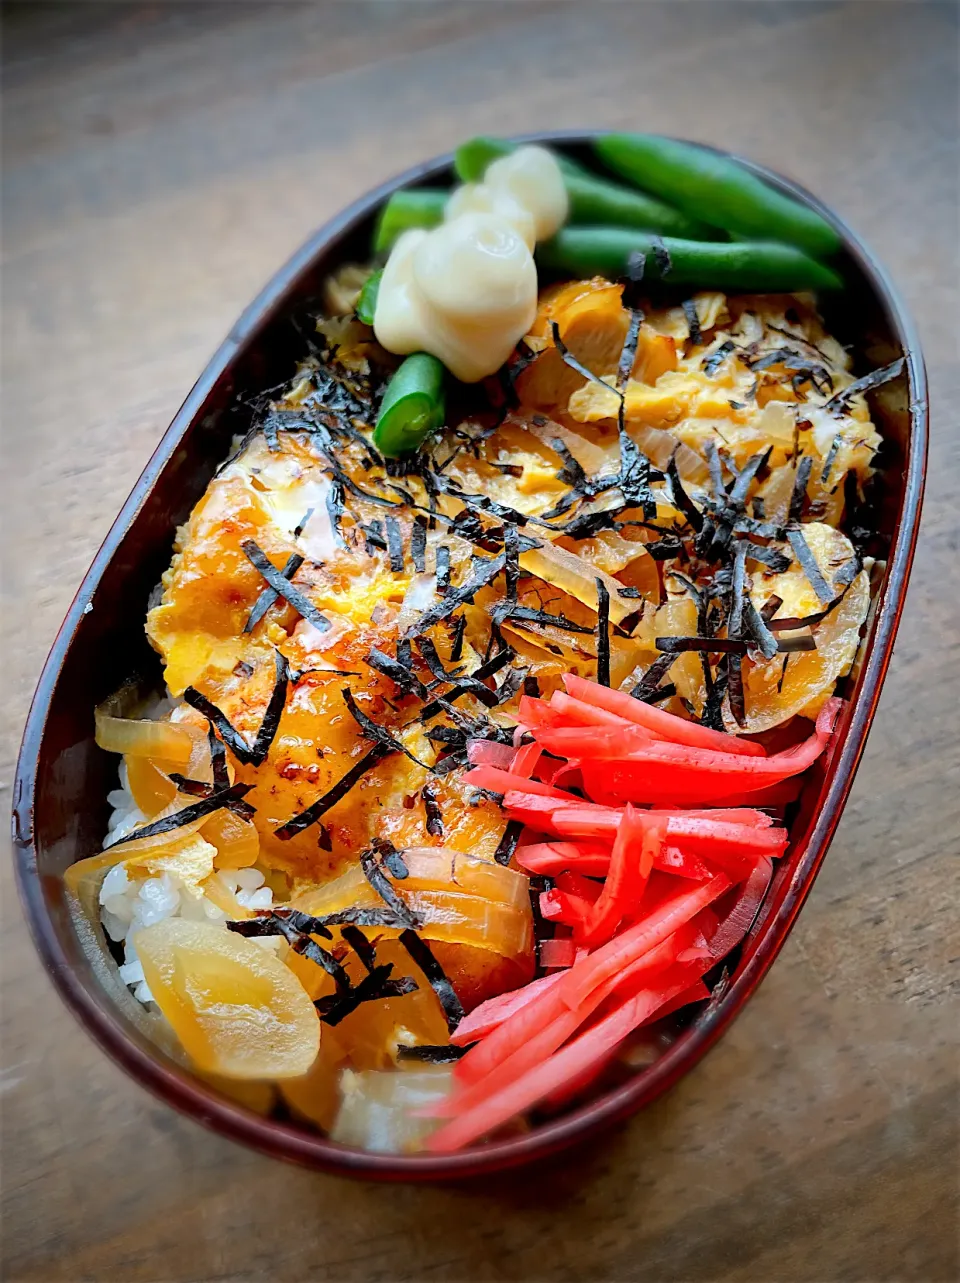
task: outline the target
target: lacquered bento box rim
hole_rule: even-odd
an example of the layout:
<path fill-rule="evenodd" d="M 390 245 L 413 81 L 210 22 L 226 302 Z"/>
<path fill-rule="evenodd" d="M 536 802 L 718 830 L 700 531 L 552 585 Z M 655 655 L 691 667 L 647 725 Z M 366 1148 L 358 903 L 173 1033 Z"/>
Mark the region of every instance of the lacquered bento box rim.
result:
<path fill-rule="evenodd" d="M 622 1086 L 529 1133 L 452 1155 L 392 1155 L 353 1150 L 273 1119 L 263 1119 L 212 1091 L 122 1024 L 106 992 L 92 990 L 70 968 L 44 904 L 37 866 L 33 821 L 37 765 L 50 703 L 63 661 L 103 573 L 171 454 L 238 353 L 263 329 L 310 266 L 367 218 L 393 190 L 441 174 L 453 161 L 449 154 L 411 168 L 365 195 L 319 229 L 274 276 L 243 313 L 215 353 L 162 438 L 95 557 L 66 616 L 43 669 L 26 724 L 15 780 L 13 822 L 18 886 L 33 939 L 47 969 L 69 1008 L 110 1056 L 150 1090 L 206 1126 L 276 1157 L 331 1171 L 383 1179 L 430 1180 L 474 1175 L 545 1158 L 630 1114 L 662 1093 L 706 1053 L 744 1004 L 775 959 L 813 883 L 837 825 L 865 745 L 891 655 L 917 538 L 926 464 L 928 425 L 926 380 L 916 329 L 883 268 L 843 220 L 800 186 L 754 162 L 742 161 L 757 175 L 817 210 L 840 231 L 846 249 L 870 284 L 905 355 L 910 399 L 910 432 L 903 497 L 867 650 L 859 698 L 843 724 L 829 765 L 823 804 L 789 887 L 775 915 L 764 923 L 745 966 L 718 1002 L 694 1023 L 653 1066 Z M 601 131 L 547 131 L 517 137 L 569 146 L 586 144 Z"/>

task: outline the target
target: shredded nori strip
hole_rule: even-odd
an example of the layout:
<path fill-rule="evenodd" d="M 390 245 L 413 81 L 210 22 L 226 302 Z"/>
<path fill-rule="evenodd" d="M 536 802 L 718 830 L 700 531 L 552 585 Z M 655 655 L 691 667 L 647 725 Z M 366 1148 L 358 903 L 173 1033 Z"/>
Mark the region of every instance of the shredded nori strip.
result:
<path fill-rule="evenodd" d="M 630 692 L 633 697 L 646 702 L 651 695 L 655 693 L 674 662 L 676 655 L 668 654 L 659 655 L 649 667 L 641 680 Z"/>
<path fill-rule="evenodd" d="M 630 320 L 618 364 L 616 384 L 618 390 L 622 391 L 629 379 L 635 362 L 640 327 L 644 318 L 639 299 L 640 286 L 644 278 L 646 262 L 644 253 L 634 251 L 628 258 L 626 278 L 624 282 L 621 298 L 621 305 L 630 312 Z"/>
<path fill-rule="evenodd" d="M 329 828 L 322 822 L 318 824 L 318 848 L 327 852 L 332 852 L 332 837 Z"/>
<path fill-rule="evenodd" d="M 398 643 L 398 658 L 395 659 L 373 646 L 364 660 L 368 665 L 389 678 L 403 694 L 415 694 L 420 698 L 426 698 L 427 689 L 408 663 L 401 662 L 399 658 L 400 648 Z"/>
<path fill-rule="evenodd" d="M 701 716 L 701 723 L 714 730 L 721 731 L 725 730 L 722 712 L 722 701 L 728 684 L 727 657 L 725 654 L 718 665 L 716 675 L 708 689 Z"/>
<path fill-rule="evenodd" d="M 396 752 L 402 754 L 418 765 L 424 765 L 383 727 L 367 716 L 358 706 L 350 688 L 341 688 L 341 694 L 352 716 L 357 723 L 364 738 L 370 739 L 380 746 L 386 754 Z"/>
<path fill-rule="evenodd" d="M 361 523 L 359 527 L 364 534 L 365 544 L 365 551 L 368 556 L 372 555 L 373 549 L 384 551 L 388 548 L 382 532 L 383 528 L 380 520 L 374 519 L 365 525 Z"/>
<path fill-rule="evenodd" d="M 401 932 L 399 939 L 426 977 L 439 1000 L 448 1024 L 448 1029 L 452 1032 L 463 1018 L 465 1013 L 453 986 L 427 944 L 415 931 L 407 929 Z"/>
<path fill-rule="evenodd" d="M 777 689 L 778 693 L 782 693 L 783 684 L 786 675 L 787 667 L 790 658 L 789 654 L 785 654 L 781 671 L 777 684 Z"/>
<path fill-rule="evenodd" d="M 828 400 L 823 408 L 832 414 L 845 411 L 848 402 L 856 395 L 864 394 L 899 376 L 905 366 L 905 358 L 901 357 L 893 362 L 858 379 L 846 388 L 841 390 Z"/>
<path fill-rule="evenodd" d="M 742 639 L 713 637 L 684 637 L 673 636 L 655 638 L 655 646 L 659 651 L 674 654 L 692 651 L 700 651 L 722 653 L 746 653 L 746 644 Z"/>
<path fill-rule="evenodd" d="M 623 585 L 618 588 L 618 596 L 628 599 L 639 599 L 642 595 L 638 587 Z"/>
<path fill-rule="evenodd" d="M 515 851 L 524 826 L 523 822 L 518 820 L 510 820 L 507 824 L 494 854 L 494 860 L 500 865 L 508 865 Z"/>
<path fill-rule="evenodd" d="M 453 701 L 469 693 L 469 687 L 458 683 L 444 698 L 437 697 L 422 709 L 418 720 L 423 721 L 429 720 L 443 709 L 449 712 Z M 485 662 L 471 674 L 471 682 L 481 680 L 494 675 L 512 659 L 513 651 L 507 647 Z M 454 708 L 453 713 L 458 713 Z"/>
<path fill-rule="evenodd" d="M 400 851 L 391 846 L 389 850 L 381 850 L 382 863 L 389 871 L 394 878 L 402 880 L 409 876 L 409 871 Z"/>
<path fill-rule="evenodd" d="M 557 321 L 550 321 L 550 328 L 554 344 L 563 362 L 587 380 L 595 383 L 608 391 L 612 391 L 622 399 L 622 395 L 617 388 L 613 387 L 591 371 L 578 360 L 568 349 L 560 336 L 559 327 Z"/>
<path fill-rule="evenodd" d="M 230 783 L 226 759 L 225 747 L 211 724 L 208 729 L 208 745 L 210 750 L 212 779 L 214 790 L 229 788 Z"/>
<path fill-rule="evenodd" d="M 421 925 L 420 917 L 411 910 L 395 891 L 393 885 L 384 873 L 377 849 L 370 848 L 361 853 L 360 860 L 361 868 L 370 885 L 391 911 L 406 927 L 417 927 Z"/>
<path fill-rule="evenodd" d="M 609 618 L 610 594 L 602 579 L 598 576 L 595 581 L 598 595 L 597 612 L 597 684 L 610 687 L 610 643 Z"/>
<path fill-rule="evenodd" d="M 402 536 L 399 524 L 395 516 L 389 514 L 385 520 L 387 541 L 389 553 L 390 569 L 392 573 L 403 573 L 404 563 Z"/>
<path fill-rule="evenodd" d="M 588 635 L 594 632 L 593 628 L 570 621 L 563 614 L 555 615 L 530 607 L 525 607 L 502 598 L 489 612 L 499 625 L 508 619 L 517 623 L 535 624 L 543 627 L 550 626 L 569 632 Z"/>
<path fill-rule="evenodd" d="M 510 668 L 504 675 L 496 691 L 496 701 L 499 706 L 518 694 L 522 688 L 528 670 L 517 668 Z"/>
<path fill-rule="evenodd" d="M 339 477 L 335 476 L 327 493 L 325 503 L 335 544 L 340 547 L 346 546 L 341 527 L 342 518 L 344 510 L 344 486 Z"/>
<path fill-rule="evenodd" d="M 154 821 L 131 832 L 111 843 L 110 849 L 142 838 L 151 837 L 175 830 L 216 811 L 230 806 L 232 802 L 239 800 L 252 788 L 252 784 L 237 783 L 227 789 L 216 792 L 170 815 Z"/>
<path fill-rule="evenodd" d="M 425 558 L 426 536 L 427 529 L 426 522 L 422 515 L 417 514 L 414 519 L 413 526 L 411 531 L 410 546 L 411 556 L 417 573 L 423 573 L 425 569 Z"/>
<path fill-rule="evenodd" d="M 762 563 L 773 573 L 781 573 L 787 570 L 791 564 L 792 559 L 774 547 L 747 540 L 747 557 Z"/>
<path fill-rule="evenodd" d="M 524 677 L 523 688 L 524 694 L 537 699 L 540 695 L 540 689 L 538 679 L 534 674 L 529 674 Z"/>
<path fill-rule="evenodd" d="M 241 542 L 241 547 L 248 559 L 272 587 L 306 620 L 321 632 L 330 629 L 330 622 L 305 595 L 288 582 L 253 540 L 248 539 Z"/>
<path fill-rule="evenodd" d="M 331 1026 L 335 1026 L 364 1002 L 405 995 L 417 989 L 418 985 L 412 977 L 392 978 L 393 964 L 389 963 L 374 968 L 361 982 L 340 997 L 329 996 L 316 1000 L 314 1004 L 320 1014 L 320 1020 Z"/>
<path fill-rule="evenodd" d="M 729 499 L 731 506 L 742 509 L 745 502 L 750 485 L 760 470 L 769 460 L 773 447 L 769 446 L 763 453 L 752 456 L 747 462 L 739 474 L 730 492 Z"/>
<path fill-rule="evenodd" d="M 664 561 L 683 555 L 683 543 L 678 539 L 663 538 L 643 545 L 646 551 L 655 561 Z"/>
<path fill-rule="evenodd" d="M 652 247 L 656 263 L 660 273 L 661 278 L 665 278 L 672 269 L 672 260 L 670 254 L 662 237 L 656 234 L 652 239 Z"/>
<path fill-rule="evenodd" d="M 702 530 L 704 523 L 704 517 L 684 489 L 676 463 L 674 453 L 669 462 L 667 468 L 667 475 L 672 496 L 677 507 L 686 518 L 688 523 L 694 531 L 698 533 Z"/>
<path fill-rule="evenodd" d="M 837 455 L 843 443 L 842 435 L 839 432 L 834 438 L 823 461 L 820 479 L 821 485 L 826 485 L 828 481 Z"/>
<path fill-rule="evenodd" d="M 800 521 L 801 514 L 813 463 L 812 455 L 803 455 L 798 462 L 794 484 L 789 505 L 788 520 L 792 522 Z"/>
<path fill-rule="evenodd" d="M 205 696 L 191 686 L 184 691 L 184 700 L 203 714 L 219 733 L 220 737 L 241 763 L 259 766 L 265 760 L 278 728 L 286 699 L 289 677 L 289 667 L 286 659 L 279 651 L 275 650 L 276 675 L 274 688 L 252 747 L 246 740 L 231 724 L 224 713 Z"/>
<path fill-rule="evenodd" d="M 302 534 L 310 520 L 315 510 L 313 507 L 309 507 L 300 519 L 292 532 L 293 538 L 299 538 Z"/>
<path fill-rule="evenodd" d="M 511 601 L 516 601 L 520 574 L 519 562 L 518 529 L 512 525 L 507 525 L 504 530 L 505 580 L 505 597 Z"/>
<path fill-rule="evenodd" d="M 469 1048 L 451 1044 L 447 1045 L 429 1045 L 425 1044 L 413 1045 L 399 1044 L 397 1048 L 397 1059 L 402 1060 L 409 1060 L 432 1064 L 444 1064 L 457 1062 Z"/>
<path fill-rule="evenodd" d="M 369 974 L 373 972 L 376 964 L 376 953 L 375 948 L 361 930 L 355 924 L 343 924 L 341 931 L 341 937 L 354 951 Z"/>
<path fill-rule="evenodd" d="M 694 300 L 689 299 L 682 302 L 682 308 L 688 324 L 689 332 L 689 339 L 695 346 L 702 344 L 702 335 L 699 318 Z"/>
<path fill-rule="evenodd" d="M 490 583 L 505 567 L 505 553 L 498 556 L 475 564 L 473 573 L 466 582 L 450 590 L 447 595 L 430 607 L 406 630 L 405 637 L 411 638 L 421 635 L 434 625 L 449 617 L 458 607 L 471 600 L 480 589 Z"/>
<path fill-rule="evenodd" d="M 805 652 L 817 650 L 814 636 L 808 635 L 802 635 L 796 637 L 782 638 L 778 636 L 777 643 L 778 652 L 784 653 Z"/>
<path fill-rule="evenodd" d="M 436 549 L 436 591 L 439 597 L 446 596 L 450 590 L 450 548 L 446 545 L 439 545 Z"/>
<path fill-rule="evenodd" d="M 425 826 L 427 833 L 435 837 L 443 837 L 444 831 L 442 812 L 433 787 L 429 783 L 424 785 L 421 791 L 421 796 L 424 806 L 426 819 Z"/>
<path fill-rule="evenodd" d="M 783 603 L 782 598 L 773 593 L 764 604 L 760 611 L 761 616 L 765 622 L 769 624 L 776 612 Z"/>
<path fill-rule="evenodd" d="M 456 662 L 462 658 L 464 640 L 466 624 L 466 616 L 461 614 L 457 616 L 454 622 L 454 634 L 451 649 L 450 658 L 452 662 Z"/>
<path fill-rule="evenodd" d="M 495 706 L 497 702 L 496 692 L 492 691 L 473 675 L 462 674 L 458 672 L 449 672 L 445 669 L 432 640 L 427 637 L 420 637 L 417 642 L 418 649 L 431 672 L 441 683 L 449 683 L 463 693 L 469 693 L 479 700 L 487 708 Z"/>
<path fill-rule="evenodd" d="M 787 538 L 799 564 L 819 599 L 825 604 L 829 604 L 834 598 L 834 593 L 822 575 L 817 562 L 807 543 L 800 524 L 787 528 Z"/>
<path fill-rule="evenodd" d="M 365 774 L 379 763 L 388 751 L 379 743 L 374 745 L 366 755 L 355 763 L 327 792 L 304 811 L 296 815 L 274 830 L 274 836 L 281 840 L 289 840 L 319 820 L 321 816 L 342 799 L 359 780 Z"/>
<path fill-rule="evenodd" d="M 732 340 L 725 340 L 715 351 L 703 360 L 702 365 L 703 372 L 709 376 L 713 376 L 719 367 L 730 353 L 734 351 L 735 345 Z"/>
<path fill-rule="evenodd" d="M 267 610 L 277 601 L 279 594 L 274 588 L 268 586 L 263 589 L 250 613 L 242 631 L 249 634 L 265 615 Z M 285 579 L 291 580 L 304 561 L 304 557 L 296 552 L 288 557 L 287 561 L 280 572 Z"/>
<path fill-rule="evenodd" d="M 745 700 L 742 676 L 742 658 L 740 654 L 730 653 L 726 657 L 727 690 L 731 712 L 738 726 L 742 728 L 746 726 Z"/>
<path fill-rule="evenodd" d="M 743 607 L 743 618 L 746 629 L 756 642 L 766 660 L 770 660 L 777 652 L 777 640 L 750 598 L 746 597 Z"/>

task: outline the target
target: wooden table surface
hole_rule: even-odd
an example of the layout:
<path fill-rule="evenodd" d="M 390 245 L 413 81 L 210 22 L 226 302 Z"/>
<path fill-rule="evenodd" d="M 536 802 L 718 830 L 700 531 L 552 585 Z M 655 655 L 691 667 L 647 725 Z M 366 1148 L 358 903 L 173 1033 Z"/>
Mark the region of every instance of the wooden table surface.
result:
<path fill-rule="evenodd" d="M 574 1280 L 954 1280 L 958 1275 L 957 959 L 956 862 L 960 824 L 958 729 L 958 375 L 957 10 L 953 4 L 843 3 L 387 3 L 33 6 L 7 11 L 3 169 L 3 498 L 6 574 L 2 771 L 7 795 L 19 733 L 43 658 L 93 552 L 190 384 L 244 305 L 316 225 L 375 182 L 474 133 L 582 124 L 649 128 L 727 145 L 795 175 L 845 215 L 886 261 L 920 324 L 934 397 L 931 472 L 920 551 L 892 670 L 853 798 L 812 897 L 779 962 L 727 1037 L 675 1091 L 608 1138 L 539 1169 L 449 1188 L 379 1187 L 299 1171 L 247 1152 L 171 1113 L 113 1068 L 69 1017 L 36 962 L 4 862 L 2 920 L 3 1279 L 11 1280 Z"/>

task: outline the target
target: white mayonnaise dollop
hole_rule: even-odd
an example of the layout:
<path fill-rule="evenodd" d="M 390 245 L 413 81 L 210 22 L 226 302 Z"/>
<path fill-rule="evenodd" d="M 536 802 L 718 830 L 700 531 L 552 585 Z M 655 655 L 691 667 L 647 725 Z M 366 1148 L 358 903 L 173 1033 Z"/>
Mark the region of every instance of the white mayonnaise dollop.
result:
<path fill-rule="evenodd" d="M 532 254 L 535 241 L 553 235 L 567 215 L 567 196 L 555 158 L 542 147 L 522 147 L 489 165 L 483 184 L 468 184 L 456 190 L 448 202 L 443 224 L 429 231 L 413 230 L 404 233 L 394 245 L 381 279 L 374 324 L 377 339 L 387 350 L 402 356 L 422 350 L 436 356 L 461 382 L 474 383 L 498 370 L 535 319 L 537 300 L 537 276 Z"/>

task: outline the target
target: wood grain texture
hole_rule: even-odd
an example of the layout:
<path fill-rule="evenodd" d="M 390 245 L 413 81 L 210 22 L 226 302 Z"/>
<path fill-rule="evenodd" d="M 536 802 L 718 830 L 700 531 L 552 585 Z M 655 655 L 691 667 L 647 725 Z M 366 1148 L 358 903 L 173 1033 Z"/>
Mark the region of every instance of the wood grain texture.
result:
<path fill-rule="evenodd" d="M 671 1094 L 608 1138 L 538 1169 L 449 1188 L 384 1188 L 299 1172 L 244 1151 L 176 1116 L 125 1079 L 73 1024 L 38 968 L 3 864 L 0 954 L 2 973 L 3 1279 L 111 1283 L 219 1280 L 692 1280 L 713 1283 L 952 1280 L 958 1276 L 957 968 L 956 857 L 960 835 L 957 491 L 960 486 L 957 237 L 957 8 L 939 3 L 413 3 L 29 5 L 6 11 L 3 135 L 3 499 L 5 570 L 2 761 L 5 807 L 19 732 L 43 658 L 91 555 L 193 379 L 249 298 L 313 227 L 378 180 L 475 132 L 590 125 L 657 129 L 732 147 L 797 177 L 845 215 L 887 263 L 920 324 L 933 391 L 931 479 L 913 585 L 882 707 L 842 826 L 797 929 L 760 992 L 715 1052 Z"/>

